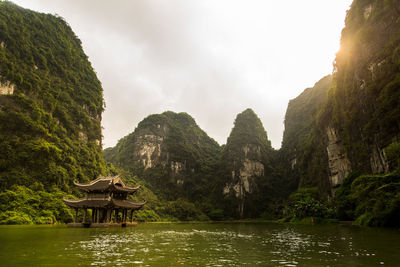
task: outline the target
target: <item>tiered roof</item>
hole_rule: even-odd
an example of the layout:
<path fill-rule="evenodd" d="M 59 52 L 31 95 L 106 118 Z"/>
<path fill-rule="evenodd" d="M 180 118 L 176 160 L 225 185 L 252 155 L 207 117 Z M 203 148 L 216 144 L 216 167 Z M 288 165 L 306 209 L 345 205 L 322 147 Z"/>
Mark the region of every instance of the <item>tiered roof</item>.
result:
<path fill-rule="evenodd" d="M 123 199 L 117 199 L 112 196 L 112 194 L 103 194 L 106 193 L 123 193 L 125 199 L 127 195 L 132 194 L 137 191 L 140 186 L 136 187 L 129 187 L 125 185 L 125 184 L 119 176 L 111 177 L 104 177 L 100 176 L 100 177 L 86 184 L 73 183 L 80 189 L 88 193 L 92 193 L 81 199 L 71 200 L 64 199 L 64 202 L 69 206 L 73 208 L 109 208 L 107 209 L 118 208 L 134 210 L 139 209 L 147 202 L 137 203 Z"/>
<path fill-rule="evenodd" d="M 96 198 L 89 199 L 83 198 L 85 199 L 69 200 L 64 200 L 65 203 L 69 206 L 75 208 L 120 208 L 137 210 L 141 208 L 146 202 L 138 203 L 126 200 L 119 200 L 108 198 L 110 199 Z"/>
<path fill-rule="evenodd" d="M 74 182 L 75 185 L 80 189 L 87 192 L 123 192 L 131 194 L 137 191 L 140 186 L 136 187 L 130 187 L 125 185 L 125 184 L 119 176 L 111 177 L 106 177 L 100 176 L 100 177 L 94 180 L 87 184 L 81 184 Z"/>

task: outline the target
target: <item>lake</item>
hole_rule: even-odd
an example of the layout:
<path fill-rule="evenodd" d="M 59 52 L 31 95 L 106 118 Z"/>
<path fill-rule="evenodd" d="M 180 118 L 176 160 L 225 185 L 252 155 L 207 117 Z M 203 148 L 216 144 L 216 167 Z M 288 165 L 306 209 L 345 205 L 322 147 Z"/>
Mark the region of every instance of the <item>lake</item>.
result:
<path fill-rule="evenodd" d="M 299 225 L 268 223 L 150 223 L 131 228 L 92 229 L 78 228 L 69 228 L 58 226 L 0 226 L 0 266 L 379 266 L 400 266 L 400 231 L 395 229 L 369 228 L 340 225 Z"/>

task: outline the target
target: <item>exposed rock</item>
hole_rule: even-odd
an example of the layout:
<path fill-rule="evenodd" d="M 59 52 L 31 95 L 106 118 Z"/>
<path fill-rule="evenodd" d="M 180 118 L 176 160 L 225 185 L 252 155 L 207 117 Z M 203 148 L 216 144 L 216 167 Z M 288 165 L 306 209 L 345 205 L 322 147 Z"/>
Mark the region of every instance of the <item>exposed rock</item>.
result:
<path fill-rule="evenodd" d="M 0 47 L 3 48 L 7 47 L 6 46 L 4 42 L 5 41 L 1 41 L 0 43 Z"/>
<path fill-rule="evenodd" d="M 145 169 L 146 169 L 150 168 L 154 166 L 156 161 L 157 163 L 160 161 L 161 151 L 161 146 L 164 140 L 165 139 L 161 136 L 153 135 L 143 135 L 138 137 L 138 140 L 139 148 L 137 152 L 138 161 L 142 162 L 143 165 Z"/>
<path fill-rule="evenodd" d="M 327 152 L 328 156 L 329 170 L 330 172 L 329 179 L 332 187 L 335 187 L 341 184 L 344 179 L 350 174 L 351 170 L 351 164 L 348 158 L 344 148 L 338 135 L 336 130 L 332 127 L 327 127 L 326 130 L 328 141 Z"/>
<path fill-rule="evenodd" d="M 363 15 L 365 20 L 366 20 L 370 17 L 372 10 L 372 4 L 368 5 L 368 6 L 364 8 L 364 12 Z"/>
<path fill-rule="evenodd" d="M 180 162 L 177 162 L 171 161 L 171 170 L 174 174 L 178 174 L 183 171 L 184 167 L 184 164 Z"/>
<path fill-rule="evenodd" d="M 372 152 L 370 157 L 371 169 L 373 174 L 382 173 L 389 173 L 389 164 L 386 157 L 384 150 L 380 149 L 377 144 L 375 144 L 372 149 Z"/>
<path fill-rule="evenodd" d="M 283 180 L 286 180 L 285 185 L 289 187 L 288 191 L 296 190 L 297 188 L 308 187 L 318 187 L 321 195 L 327 195 L 331 194 L 331 186 L 329 181 L 328 168 L 328 161 L 325 140 L 325 126 L 323 127 L 324 131 L 316 130 L 318 114 L 322 108 L 325 102 L 329 88 L 332 86 L 332 76 L 328 75 L 319 80 L 313 87 L 305 89 L 299 96 L 289 101 L 284 120 L 285 128 L 282 141 L 282 146 L 279 152 Z M 291 181 L 297 181 L 292 184 Z"/>
<path fill-rule="evenodd" d="M 184 171 L 186 168 L 185 163 L 179 162 L 171 161 L 170 165 L 172 173 L 171 174 L 171 178 L 175 179 L 177 185 L 183 185 L 184 183 L 184 177 L 185 179 Z"/>
<path fill-rule="evenodd" d="M 243 167 L 240 171 L 240 178 L 242 179 L 244 186 L 246 192 L 251 192 L 251 188 L 249 186 L 249 179 L 254 176 L 263 176 L 264 174 L 264 165 L 260 162 L 247 159 L 243 162 Z"/>
<path fill-rule="evenodd" d="M 265 193 L 261 191 L 265 189 L 261 184 L 268 178 L 265 174 L 266 170 L 271 163 L 270 161 L 272 156 L 273 150 L 265 130 L 260 119 L 251 109 L 247 109 L 236 116 L 233 128 L 227 140 L 227 144 L 224 148 L 222 158 L 225 182 L 223 187 L 221 188 L 222 194 L 229 198 L 235 211 L 232 216 L 239 218 L 246 216 L 257 216 L 256 206 L 255 203 L 259 203 L 260 199 L 258 196 Z M 268 200 L 266 195 L 264 199 Z"/>
<path fill-rule="evenodd" d="M 261 147 L 259 146 L 257 146 L 253 144 L 248 144 L 244 146 L 243 145 L 242 151 L 244 152 L 244 156 L 247 157 L 249 152 L 256 155 L 256 156 L 261 157 Z"/>
<path fill-rule="evenodd" d="M 0 84 L 0 95 L 12 95 L 14 93 L 15 85 L 11 83 L 8 81 L 7 81 L 3 83 L 1 81 Z"/>
<path fill-rule="evenodd" d="M 264 176 L 264 165 L 259 161 L 253 159 L 256 158 L 261 159 L 261 147 L 253 144 L 245 144 L 241 150 L 244 157 L 243 161 L 239 163 L 240 168 L 238 171 L 232 170 L 231 174 L 232 176 L 232 182 L 226 184 L 223 190 L 223 194 L 229 194 L 230 192 L 234 192 L 235 196 L 240 199 L 244 198 L 245 193 L 251 193 L 256 190 L 257 186 L 254 180 L 254 177 Z"/>
<path fill-rule="evenodd" d="M 386 59 L 384 59 L 377 63 L 373 62 L 368 65 L 368 69 L 371 73 L 373 79 L 377 78 L 376 77 L 376 73 L 383 68 L 384 64 L 386 63 Z M 364 82 L 365 84 L 365 81 Z"/>
<path fill-rule="evenodd" d="M 291 164 L 291 169 L 293 170 L 295 167 L 297 163 L 297 158 L 293 158 L 295 159 L 292 159 Z"/>
<path fill-rule="evenodd" d="M 86 143 L 88 141 L 88 137 L 87 136 L 84 132 L 80 131 L 78 134 L 79 140 Z"/>

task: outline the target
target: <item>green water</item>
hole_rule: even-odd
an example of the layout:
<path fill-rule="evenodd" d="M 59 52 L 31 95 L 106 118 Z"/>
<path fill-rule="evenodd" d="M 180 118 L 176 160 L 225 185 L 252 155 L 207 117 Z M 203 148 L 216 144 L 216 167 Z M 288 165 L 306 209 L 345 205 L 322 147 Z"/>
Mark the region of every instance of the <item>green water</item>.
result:
<path fill-rule="evenodd" d="M 379 266 L 400 266 L 400 231 L 392 229 L 362 228 L 339 225 L 318 226 L 279 224 L 229 223 L 177 224 L 140 224 L 135 228 L 89 229 L 42 226 L 0 226 L 0 266 Z"/>

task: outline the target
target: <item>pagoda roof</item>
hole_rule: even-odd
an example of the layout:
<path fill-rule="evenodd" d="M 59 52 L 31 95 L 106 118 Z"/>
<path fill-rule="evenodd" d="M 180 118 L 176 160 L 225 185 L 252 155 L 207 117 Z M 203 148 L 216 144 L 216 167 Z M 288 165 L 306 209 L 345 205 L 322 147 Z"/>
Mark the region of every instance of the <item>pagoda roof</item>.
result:
<path fill-rule="evenodd" d="M 146 202 L 138 203 L 126 200 L 117 200 L 109 198 L 107 199 L 101 198 L 95 199 L 97 198 L 88 199 L 84 198 L 82 199 L 78 199 L 74 200 L 64 199 L 63 201 L 69 206 L 73 208 L 122 208 L 136 210 L 140 209 Z"/>
<path fill-rule="evenodd" d="M 84 191 L 98 191 L 105 192 L 103 191 L 122 192 L 128 193 L 130 194 L 136 192 L 140 186 L 136 187 L 130 187 L 125 185 L 125 184 L 119 176 L 110 177 L 106 177 L 100 176 L 100 177 L 86 184 L 82 184 L 74 182 L 75 186 Z"/>
<path fill-rule="evenodd" d="M 137 210 L 141 208 L 145 203 L 146 205 L 146 201 L 145 201 L 141 203 L 136 203 L 126 200 L 120 200 L 112 199 L 112 204 L 113 202 L 114 207 L 119 208 L 123 208 Z"/>
<path fill-rule="evenodd" d="M 109 199 L 105 199 L 101 198 L 97 199 L 89 199 L 83 198 L 85 199 L 77 199 L 73 200 L 69 199 L 63 199 L 64 203 L 71 207 L 76 208 L 105 208 L 109 206 L 111 202 L 111 200 Z"/>

